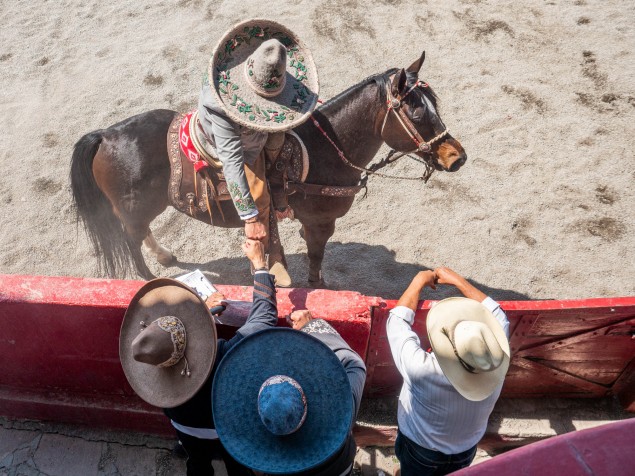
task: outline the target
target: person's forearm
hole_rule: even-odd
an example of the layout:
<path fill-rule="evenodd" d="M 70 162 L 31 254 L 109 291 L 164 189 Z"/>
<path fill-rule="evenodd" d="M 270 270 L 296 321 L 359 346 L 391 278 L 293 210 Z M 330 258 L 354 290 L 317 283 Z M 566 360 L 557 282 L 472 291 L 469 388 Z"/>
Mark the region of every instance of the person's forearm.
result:
<path fill-rule="evenodd" d="M 278 319 L 275 288 L 273 276 L 267 273 L 259 273 L 254 276 L 253 304 L 246 322 L 236 333 L 245 337 L 255 332 L 276 326 Z"/>
<path fill-rule="evenodd" d="M 406 290 L 402 295 L 398 301 L 397 306 L 404 306 L 416 311 L 421 291 L 423 287 L 415 278 L 410 284 Z"/>
<path fill-rule="evenodd" d="M 469 283 L 466 279 L 462 279 L 456 283 L 456 287 L 458 288 L 465 297 L 481 302 L 486 299 L 487 295 Z"/>

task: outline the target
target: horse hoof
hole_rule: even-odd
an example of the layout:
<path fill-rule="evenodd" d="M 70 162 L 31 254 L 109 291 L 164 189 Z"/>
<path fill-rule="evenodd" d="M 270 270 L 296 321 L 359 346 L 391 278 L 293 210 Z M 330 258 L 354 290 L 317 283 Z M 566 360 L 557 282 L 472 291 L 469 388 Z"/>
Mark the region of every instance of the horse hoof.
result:
<path fill-rule="evenodd" d="M 324 279 L 314 280 L 310 280 L 309 278 L 308 283 L 310 288 L 319 289 L 328 289 L 328 286 Z"/>
<path fill-rule="evenodd" d="M 166 267 L 172 265 L 176 260 L 175 256 L 172 254 L 168 254 L 170 255 L 163 255 L 157 256 L 157 261 L 162 265 Z"/>

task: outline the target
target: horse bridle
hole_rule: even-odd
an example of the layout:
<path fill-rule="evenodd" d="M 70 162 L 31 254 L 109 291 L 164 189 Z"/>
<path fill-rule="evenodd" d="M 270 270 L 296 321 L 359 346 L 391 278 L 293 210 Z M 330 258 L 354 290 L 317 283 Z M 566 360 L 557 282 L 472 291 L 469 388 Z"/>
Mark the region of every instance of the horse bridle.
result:
<path fill-rule="evenodd" d="M 445 136 L 449 134 L 449 131 L 445 126 L 443 131 L 426 142 L 419 133 L 414 125 L 402 107 L 404 101 L 409 94 L 418 87 L 428 87 L 427 83 L 418 80 L 400 97 L 393 97 L 390 86 L 390 80 L 386 81 L 387 109 L 379 134 L 383 137 L 384 129 L 391 111 L 395 114 L 399 122 L 415 144 L 415 149 L 410 151 L 401 152 L 391 155 L 391 162 L 403 156 L 417 152 L 425 154 L 431 154 L 433 144 Z"/>
<path fill-rule="evenodd" d="M 439 134 L 428 141 L 424 140 L 418 132 L 416 128 L 401 106 L 406 97 L 417 87 L 428 87 L 428 84 L 419 80 L 399 98 L 394 97 L 390 90 L 390 78 L 383 76 L 386 86 L 387 108 L 380 132 L 382 139 L 384 129 L 391 110 L 395 113 L 400 123 L 416 146 L 414 150 L 401 152 L 392 149 L 385 158 L 367 168 L 358 166 L 349 161 L 344 154 L 321 126 L 315 117 L 311 114 L 311 119 L 316 127 L 334 148 L 342 161 L 347 165 L 366 174 L 362 176 L 359 183 L 355 188 L 364 188 L 369 174 L 385 178 L 409 180 L 422 180 L 427 183 L 435 168 L 432 162 L 432 145 L 449 133 L 447 127 Z M 376 172 L 405 155 L 422 163 L 427 167 L 422 177 L 397 176 Z M 417 151 L 427 155 L 423 160 L 410 156 Z"/>

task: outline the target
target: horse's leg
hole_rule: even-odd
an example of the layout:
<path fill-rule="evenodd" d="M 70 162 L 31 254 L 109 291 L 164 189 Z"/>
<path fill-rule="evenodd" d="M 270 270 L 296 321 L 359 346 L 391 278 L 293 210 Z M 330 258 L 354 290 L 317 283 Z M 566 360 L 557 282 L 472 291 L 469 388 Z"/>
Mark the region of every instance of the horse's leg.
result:
<path fill-rule="evenodd" d="M 128 245 L 131 251 L 133 261 L 138 273 L 142 278 L 147 280 L 154 279 L 156 276 L 151 272 L 146 263 L 141 252 L 141 247 L 147 237 L 152 235 L 148 224 L 135 222 L 130 222 L 129 220 L 123 219 L 124 227 L 127 238 Z"/>
<path fill-rule="evenodd" d="M 150 230 L 149 230 L 147 235 L 143 242 L 143 243 L 152 254 L 154 254 L 158 262 L 164 266 L 169 266 L 173 262 L 175 258 L 171 251 L 166 248 L 162 246 L 158 243 Z"/>
<path fill-rule="evenodd" d="M 319 223 L 304 223 L 301 232 L 302 237 L 306 240 L 309 262 L 309 274 L 308 281 L 311 286 L 316 287 L 325 287 L 326 285 L 322 276 L 321 268 L 326 244 L 329 239 L 333 234 L 335 229 L 335 219 L 330 221 Z"/>

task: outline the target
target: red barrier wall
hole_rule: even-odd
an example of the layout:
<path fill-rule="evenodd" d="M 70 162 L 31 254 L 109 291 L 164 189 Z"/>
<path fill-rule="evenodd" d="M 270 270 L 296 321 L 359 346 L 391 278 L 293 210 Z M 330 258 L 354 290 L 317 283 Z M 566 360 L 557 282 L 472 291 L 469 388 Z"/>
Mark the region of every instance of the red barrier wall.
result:
<path fill-rule="evenodd" d="M 135 395 L 125 379 L 118 357 L 118 337 L 120 324 L 128 302 L 144 282 L 56 277 L 0 275 L 0 360 L 3 370 L 0 374 L 0 416 L 77 423 L 113 428 L 141 429 L 151 433 L 172 433 L 167 421 L 158 410 L 145 404 Z M 635 341 L 632 337 L 635 330 L 635 297 L 571 301 L 523 301 L 502 303 L 511 321 L 512 361 L 503 392 L 503 396 L 539 396 L 592 397 L 618 394 L 627 409 L 635 412 Z M 401 380 L 393 364 L 385 333 L 385 324 L 389 311 L 397 303 L 353 292 L 303 289 L 280 289 L 277 294 L 280 317 L 296 309 L 310 309 L 316 317 L 327 319 L 367 362 L 366 396 L 395 396 L 399 391 Z M 219 290 L 229 299 L 243 302 L 229 307 L 223 316 L 227 321 L 244 319 L 251 300 L 251 287 L 218 285 Z M 414 328 L 425 342 L 425 317 L 432 301 L 420 301 Z M 219 336 L 230 337 L 235 327 L 218 325 Z M 282 317 L 278 325 L 287 325 Z"/>
<path fill-rule="evenodd" d="M 145 282 L 54 277 L 0 275 L 0 361 L 4 370 L 0 373 L 0 416 L 77 423 L 114 428 L 142 429 L 151 433 L 173 433 L 159 410 L 144 403 L 134 394 L 121 369 L 118 353 L 118 339 L 121 322 L 129 301 Z M 354 350 L 363 356 L 367 351 L 372 306 L 379 304 L 380 298 L 366 297 L 354 292 L 302 289 L 280 289 L 277 293 L 280 325 L 286 325 L 283 317 L 296 309 L 311 309 L 315 317 L 326 319 L 344 336 Z M 252 287 L 218 285 L 228 299 L 247 302 L 229 307 L 222 317 L 228 320 L 245 318 L 252 298 Z M 219 336 L 232 336 L 235 328 L 218 325 Z"/>
<path fill-rule="evenodd" d="M 501 305 L 510 320 L 510 346 L 512 358 L 502 393 L 503 397 L 539 398 L 544 396 L 569 398 L 602 397 L 614 394 L 619 396 L 626 409 L 635 413 L 635 297 L 578 300 L 522 301 L 502 301 Z M 395 395 L 401 385 L 401 378 L 393 364 L 384 327 L 390 311 L 396 305 L 396 301 L 386 301 L 383 307 L 374 309 L 368 353 L 366 361 L 369 372 L 367 379 L 367 396 Z M 413 328 L 421 338 L 423 347 L 428 345 L 425 328 L 425 317 L 434 301 L 420 301 Z"/>

